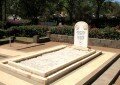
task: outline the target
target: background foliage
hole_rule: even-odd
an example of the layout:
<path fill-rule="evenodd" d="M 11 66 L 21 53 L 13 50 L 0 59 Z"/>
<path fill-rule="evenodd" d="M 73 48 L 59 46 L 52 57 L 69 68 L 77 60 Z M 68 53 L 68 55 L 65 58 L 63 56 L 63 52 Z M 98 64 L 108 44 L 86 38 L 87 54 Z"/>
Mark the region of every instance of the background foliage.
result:
<path fill-rule="evenodd" d="M 83 20 L 89 23 L 91 22 L 91 18 L 95 18 L 98 19 L 102 17 L 100 16 L 106 16 L 107 18 L 111 17 L 115 17 L 119 18 L 120 16 L 120 3 L 118 2 L 114 2 L 114 0 L 6 0 L 6 8 L 3 3 L 5 0 L 1 0 L 0 3 L 1 4 L 0 7 L 1 8 L 4 10 L 6 9 L 6 13 L 7 17 L 9 15 L 14 15 L 12 14 L 18 15 L 23 18 L 32 20 L 31 21 L 31 24 L 36 24 L 38 23 L 38 19 L 42 19 L 47 21 L 48 20 L 53 20 L 53 14 L 57 14 L 58 13 L 63 12 L 68 15 L 67 16 L 68 21 L 66 21 L 71 23 Z M 5 14 L 3 13 L 2 13 L 4 17 Z M 1 11 L 0 13 L 1 15 L 2 10 L 0 10 Z"/>
<path fill-rule="evenodd" d="M 74 27 L 72 26 L 62 26 L 64 27 L 54 26 L 50 27 L 46 26 L 18 26 L 20 27 L 14 26 L 7 30 L 0 30 L 0 38 L 11 36 L 20 37 L 33 37 L 35 35 L 39 35 L 41 37 L 46 36 L 47 31 L 51 31 L 51 34 L 58 34 L 63 35 L 74 36 Z M 109 27 L 105 27 L 107 28 L 101 29 L 93 28 L 89 30 L 89 37 L 91 38 L 95 38 L 106 39 L 119 40 L 120 38 L 120 32 L 116 29 L 112 27 L 113 28 Z"/>

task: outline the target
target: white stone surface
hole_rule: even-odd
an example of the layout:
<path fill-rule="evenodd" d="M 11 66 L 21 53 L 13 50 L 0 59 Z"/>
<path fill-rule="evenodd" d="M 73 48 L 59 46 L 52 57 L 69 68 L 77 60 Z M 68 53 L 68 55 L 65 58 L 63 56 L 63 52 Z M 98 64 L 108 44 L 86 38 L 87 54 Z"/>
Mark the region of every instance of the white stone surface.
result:
<path fill-rule="evenodd" d="M 67 47 L 69 48 L 65 48 L 61 50 L 45 54 L 42 55 L 35 58 L 29 59 L 30 60 L 25 60 L 18 63 L 25 65 L 26 66 L 27 66 L 37 69 L 41 71 L 46 72 L 50 71 L 50 70 L 61 66 L 74 60 L 90 52 L 88 51 L 83 51 L 71 48 Z"/>
<path fill-rule="evenodd" d="M 85 22 L 81 21 L 76 23 L 74 29 L 75 27 L 74 32 L 74 45 L 77 46 L 83 47 L 87 48 L 88 46 L 88 24 Z"/>

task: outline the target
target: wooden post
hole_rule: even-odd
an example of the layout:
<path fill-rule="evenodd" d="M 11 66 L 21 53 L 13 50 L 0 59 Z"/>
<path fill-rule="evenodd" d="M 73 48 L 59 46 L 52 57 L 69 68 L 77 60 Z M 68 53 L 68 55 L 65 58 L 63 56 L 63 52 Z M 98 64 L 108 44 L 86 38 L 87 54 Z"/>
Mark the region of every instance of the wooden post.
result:
<path fill-rule="evenodd" d="M 9 37 L 9 44 L 11 48 L 11 37 Z"/>

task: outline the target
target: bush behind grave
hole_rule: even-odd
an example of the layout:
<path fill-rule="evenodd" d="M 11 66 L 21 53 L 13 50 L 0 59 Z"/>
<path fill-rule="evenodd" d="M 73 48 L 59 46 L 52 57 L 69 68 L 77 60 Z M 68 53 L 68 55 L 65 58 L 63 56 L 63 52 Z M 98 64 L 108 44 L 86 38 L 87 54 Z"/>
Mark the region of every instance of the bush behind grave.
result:
<path fill-rule="evenodd" d="M 57 26 L 52 27 L 50 28 L 51 32 L 51 34 L 59 34 L 63 35 L 74 36 L 74 27 L 72 26 L 65 26 L 61 27 Z"/>
<path fill-rule="evenodd" d="M 36 26 L 32 25 L 34 26 L 21 26 L 17 27 L 17 26 L 12 27 L 8 30 L 8 34 L 9 36 L 13 36 L 26 37 L 33 37 L 35 35 L 40 35 L 42 38 L 42 36 L 46 36 L 46 32 L 48 31 L 48 27 L 44 26 Z"/>
<path fill-rule="evenodd" d="M 117 40 L 119 40 L 120 38 L 120 32 L 118 32 L 114 27 L 110 28 L 112 27 L 106 27 L 103 29 L 97 29 L 99 28 L 90 29 L 89 33 L 89 37 L 92 38 L 106 39 Z"/>
<path fill-rule="evenodd" d="M 61 26 L 63 27 L 55 26 L 41 26 L 37 25 L 37 26 L 35 25 L 31 25 L 33 26 L 15 26 L 8 28 L 10 29 L 4 30 L 0 30 L 0 38 L 2 38 L 4 36 L 12 36 L 27 37 L 33 37 L 34 35 L 38 35 L 42 37 L 45 36 L 46 36 L 47 31 L 51 31 L 51 34 L 58 34 L 63 35 L 74 36 L 74 27 L 72 26 Z M 94 28 L 89 30 L 89 37 L 92 38 L 106 39 L 119 40 L 120 38 L 120 32 L 118 32 L 115 28 L 111 27 L 113 28 L 109 27 L 106 27 L 103 29 Z"/>

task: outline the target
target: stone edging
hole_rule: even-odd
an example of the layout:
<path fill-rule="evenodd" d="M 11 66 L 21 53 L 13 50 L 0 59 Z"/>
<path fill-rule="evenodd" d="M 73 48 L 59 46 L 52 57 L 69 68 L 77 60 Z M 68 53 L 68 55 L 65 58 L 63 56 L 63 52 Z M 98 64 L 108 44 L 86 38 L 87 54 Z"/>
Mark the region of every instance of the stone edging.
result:
<path fill-rule="evenodd" d="M 120 49 L 120 40 L 113 40 L 103 39 L 93 38 L 89 38 L 89 45 L 96 46 L 100 46 L 107 47 Z M 74 36 L 60 35 L 56 34 L 52 34 L 50 35 L 50 39 L 51 41 L 62 42 L 69 43 L 73 44 L 74 42 Z"/>

